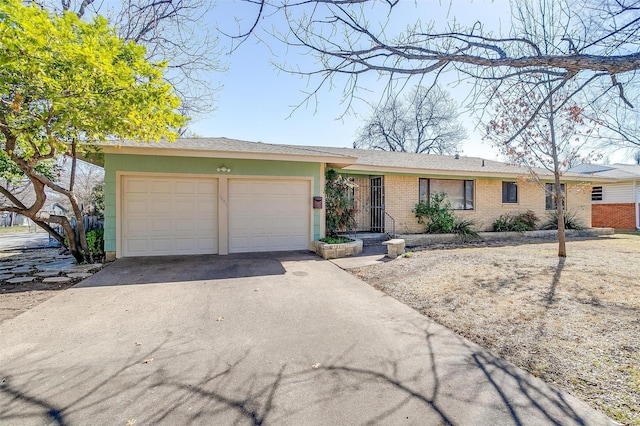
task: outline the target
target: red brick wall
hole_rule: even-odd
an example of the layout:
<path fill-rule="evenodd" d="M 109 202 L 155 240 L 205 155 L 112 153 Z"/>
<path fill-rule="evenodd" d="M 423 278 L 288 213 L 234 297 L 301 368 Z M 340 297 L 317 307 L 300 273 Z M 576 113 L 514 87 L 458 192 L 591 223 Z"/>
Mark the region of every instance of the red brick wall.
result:
<path fill-rule="evenodd" d="M 592 227 L 610 227 L 618 229 L 630 229 L 634 230 L 636 227 L 635 222 L 634 203 L 627 203 L 623 204 L 592 204 Z"/>

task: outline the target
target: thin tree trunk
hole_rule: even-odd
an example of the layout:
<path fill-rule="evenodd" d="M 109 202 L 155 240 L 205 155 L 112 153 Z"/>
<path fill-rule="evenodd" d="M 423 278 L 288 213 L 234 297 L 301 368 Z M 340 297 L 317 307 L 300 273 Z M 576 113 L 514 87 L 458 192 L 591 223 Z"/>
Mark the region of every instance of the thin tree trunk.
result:
<path fill-rule="evenodd" d="M 554 169 L 554 189 L 557 209 L 558 235 L 558 256 L 563 258 L 567 256 L 566 249 L 566 244 L 564 220 L 564 210 L 563 206 L 564 202 L 564 195 L 561 187 L 560 176 L 560 172 L 554 123 L 555 111 L 553 103 L 552 96 L 550 96 L 548 101 L 550 110 L 549 119 L 552 154 Z"/>

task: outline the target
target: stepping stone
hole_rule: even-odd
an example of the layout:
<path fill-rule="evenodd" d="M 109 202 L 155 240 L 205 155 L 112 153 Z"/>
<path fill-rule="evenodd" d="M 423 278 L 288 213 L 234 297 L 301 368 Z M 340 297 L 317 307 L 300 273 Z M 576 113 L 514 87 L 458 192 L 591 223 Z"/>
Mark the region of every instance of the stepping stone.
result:
<path fill-rule="evenodd" d="M 66 275 L 71 278 L 76 279 L 78 278 L 83 279 L 87 278 L 93 275 L 92 273 L 80 272 L 76 272 L 74 273 L 67 273 Z"/>
<path fill-rule="evenodd" d="M 18 277 L 7 280 L 6 282 L 10 284 L 21 284 L 25 283 L 32 282 L 35 280 L 35 277 L 31 276 L 32 277 Z"/>
<path fill-rule="evenodd" d="M 72 281 L 72 279 L 68 277 L 58 276 L 60 277 L 52 277 L 44 278 L 42 282 L 48 284 L 57 284 L 68 283 Z"/>
<path fill-rule="evenodd" d="M 35 274 L 33 274 L 37 277 L 42 277 L 46 278 L 47 277 L 51 277 L 58 276 L 59 274 L 59 272 L 55 271 L 45 271 L 43 272 L 39 272 Z"/>
<path fill-rule="evenodd" d="M 25 273 L 29 273 L 33 271 L 33 268 L 31 267 L 26 267 L 22 266 L 24 267 L 18 267 L 11 270 L 12 273 L 16 274 Z"/>
<path fill-rule="evenodd" d="M 12 274 L 1 274 L 0 272 L 0 280 L 4 280 L 9 279 L 14 277 L 14 275 Z"/>
<path fill-rule="evenodd" d="M 37 270 L 43 272 L 54 272 L 58 273 L 66 271 L 72 268 L 61 266 L 57 265 L 48 267 L 47 265 L 44 265 L 37 267 Z"/>
<path fill-rule="evenodd" d="M 92 272 L 102 268 L 102 264 L 101 263 L 97 263 L 95 264 L 77 265 L 77 266 L 73 268 L 73 272 Z"/>

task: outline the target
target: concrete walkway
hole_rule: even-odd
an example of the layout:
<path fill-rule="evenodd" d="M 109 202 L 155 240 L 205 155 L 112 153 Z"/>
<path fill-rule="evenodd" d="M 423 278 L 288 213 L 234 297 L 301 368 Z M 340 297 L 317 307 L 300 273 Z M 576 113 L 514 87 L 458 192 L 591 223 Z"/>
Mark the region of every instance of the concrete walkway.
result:
<path fill-rule="evenodd" d="M 287 253 L 276 257 L 247 255 L 122 259 L 75 287 L 0 326 L 0 424 L 114 424 L 118 425 L 177 424 L 292 424 L 386 424 L 395 425 L 468 424 L 531 424 L 596 425 L 613 424 L 604 415 L 498 358 L 357 279 L 330 262 L 304 253 Z"/>

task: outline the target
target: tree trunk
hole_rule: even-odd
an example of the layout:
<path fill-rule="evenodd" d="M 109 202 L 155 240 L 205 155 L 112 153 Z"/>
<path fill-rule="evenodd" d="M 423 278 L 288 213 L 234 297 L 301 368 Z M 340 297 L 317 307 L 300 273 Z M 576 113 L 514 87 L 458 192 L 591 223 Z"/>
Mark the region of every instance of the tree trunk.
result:
<path fill-rule="evenodd" d="M 556 173 L 555 180 L 555 192 L 557 204 L 558 233 L 558 257 L 567 257 L 566 248 L 565 222 L 564 219 L 564 209 L 563 205 L 564 201 L 564 194 L 560 183 L 559 174 Z"/>
<path fill-rule="evenodd" d="M 564 194 L 562 190 L 560 179 L 560 171 L 556 141 L 555 126 L 554 120 L 555 116 L 555 107 L 553 104 L 553 96 L 549 96 L 549 119 L 552 154 L 554 169 L 554 190 L 557 210 L 558 252 L 558 256 L 562 258 L 567 257 L 566 248 L 566 244 L 564 220 L 564 210 L 563 206 L 564 202 Z"/>

